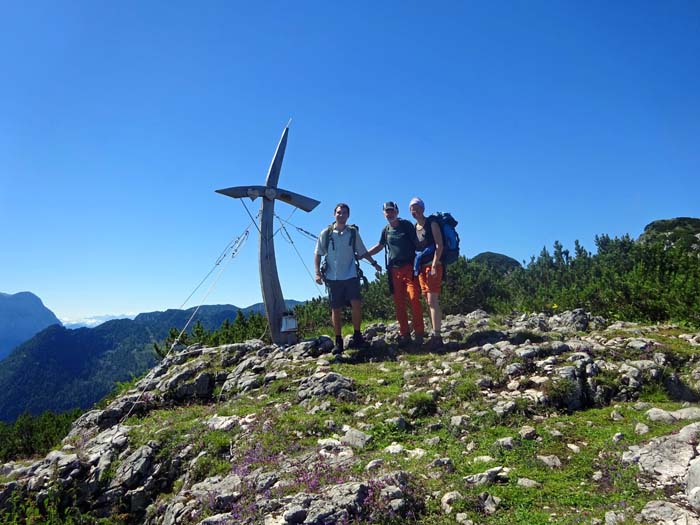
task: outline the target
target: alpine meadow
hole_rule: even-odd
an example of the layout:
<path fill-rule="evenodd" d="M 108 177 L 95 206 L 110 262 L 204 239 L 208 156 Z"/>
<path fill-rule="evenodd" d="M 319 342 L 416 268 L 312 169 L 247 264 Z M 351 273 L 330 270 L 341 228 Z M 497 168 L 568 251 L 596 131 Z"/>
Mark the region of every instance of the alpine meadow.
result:
<path fill-rule="evenodd" d="M 700 417 L 700 367 L 696 359 L 700 340 L 700 219 L 682 218 L 652 222 L 637 240 L 598 235 L 595 254 L 576 243 L 573 254 L 558 242 L 523 266 L 510 257 L 490 252 L 450 264 L 444 292 L 443 348 L 400 348 L 385 275 L 368 284 L 364 292 L 365 323 L 362 331 L 370 346 L 332 357 L 327 301 L 322 297 L 295 306 L 302 342 L 282 348 L 265 341 L 264 317 L 254 312 L 225 319 L 218 328 L 207 329 L 200 321 L 178 340 L 178 327 L 149 350 L 158 363 L 119 387 L 90 410 L 19 417 L 14 423 L 0 424 L 2 471 L 0 479 L 0 523 L 99 524 L 395 524 L 677 523 L 700 519 L 694 457 Z"/>

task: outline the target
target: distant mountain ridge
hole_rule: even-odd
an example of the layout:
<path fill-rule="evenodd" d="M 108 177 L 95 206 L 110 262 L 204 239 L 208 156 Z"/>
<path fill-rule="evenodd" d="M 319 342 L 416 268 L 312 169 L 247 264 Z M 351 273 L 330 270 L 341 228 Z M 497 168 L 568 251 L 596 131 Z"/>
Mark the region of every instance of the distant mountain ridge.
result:
<path fill-rule="evenodd" d="M 154 365 L 157 360 L 151 345 L 152 338 L 146 327 L 126 319 L 109 321 L 95 328 L 67 329 L 60 325 L 52 325 L 15 349 L 2 363 L 0 370 L 0 420 L 11 421 L 25 411 L 35 415 L 48 410 L 60 412 L 75 408 L 88 408 L 112 390 L 117 381 L 125 381 Z"/>
<path fill-rule="evenodd" d="M 58 324 L 45 329 L 13 350 L 3 361 L 0 370 L 0 421 L 12 421 L 25 411 L 36 415 L 48 410 L 60 412 L 75 408 L 87 409 L 112 391 L 116 383 L 128 380 L 143 373 L 158 361 L 151 344 L 165 340 L 171 328 L 183 328 L 196 308 L 185 310 L 172 310 L 142 313 L 132 319 L 110 320 L 94 328 L 68 329 Z M 232 322 L 240 311 L 246 315 L 263 311 L 262 302 L 243 308 L 232 305 L 204 305 L 199 308 L 187 331 L 198 321 L 208 330 L 216 330 L 227 318 Z M 301 301 L 288 300 L 287 307 L 292 308 Z"/>
<path fill-rule="evenodd" d="M 199 308 L 193 322 L 199 321 L 206 330 L 213 330 L 219 328 L 225 319 L 234 320 L 239 310 L 246 316 L 252 313 L 264 314 L 264 303 L 257 303 L 250 306 L 243 308 L 228 304 L 222 305 L 204 305 L 200 307 L 193 307 L 186 310 L 172 309 L 164 311 L 157 311 L 138 314 L 132 321 L 147 326 L 152 332 L 156 339 L 164 339 L 172 327 L 183 328 L 196 309 Z M 286 308 L 291 309 L 303 302 L 294 300 L 285 300 Z"/>
<path fill-rule="evenodd" d="M 473 261 L 487 266 L 488 268 L 501 274 L 505 274 L 523 266 L 518 261 L 506 255 L 493 252 L 483 252 L 478 254 L 471 259 Z"/>
<path fill-rule="evenodd" d="M 108 321 L 118 319 L 133 319 L 134 315 L 124 314 L 117 314 L 115 315 L 109 314 L 98 315 L 87 317 L 80 319 L 61 319 L 63 326 L 69 329 L 88 328 L 93 328 Z"/>
<path fill-rule="evenodd" d="M 9 294 L 0 292 L 0 359 L 4 358 L 17 346 L 48 326 L 61 323 L 54 313 L 44 305 L 40 298 L 30 292 L 24 292 Z"/>

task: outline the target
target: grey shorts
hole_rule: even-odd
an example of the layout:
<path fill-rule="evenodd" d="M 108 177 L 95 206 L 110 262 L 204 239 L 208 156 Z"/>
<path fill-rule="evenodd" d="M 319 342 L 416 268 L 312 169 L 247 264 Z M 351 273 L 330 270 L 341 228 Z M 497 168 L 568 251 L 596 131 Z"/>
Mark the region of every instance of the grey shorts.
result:
<path fill-rule="evenodd" d="M 343 307 L 349 305 L 350 301 L 357 300 L 361 300 L 360 281 L 358 277 L 346 280 L 331 280 L 327 281 L 329 292 L 330 305 L 332 309 L 342 308 Z"/>

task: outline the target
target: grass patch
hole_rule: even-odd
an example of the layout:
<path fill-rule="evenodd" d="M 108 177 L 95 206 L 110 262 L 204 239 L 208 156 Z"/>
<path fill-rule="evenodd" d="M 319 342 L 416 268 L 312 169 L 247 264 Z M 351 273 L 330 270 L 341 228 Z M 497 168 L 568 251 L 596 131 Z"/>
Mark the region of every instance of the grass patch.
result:
<path fill-rule="evenodd" d="M 417 391 L 409 394 L 404 403 L 405 410 L 407 414 L 414 418 L 422 418 L 434 415 L 437 411 L 437 404 L 433 396 L 424 392 Z"/>
<path fill-rule="evenodd" d="M 203 455 L 198 458 L 190 471 L 191 477 L 193 482 L 199 482 L 209 477 L 216 476 L 224 476 L 230 473 L 232 469 L 232 466 L 229 460 L 216 457 L 209 455 Z"/>
<path fill-rule="evenodd" d="M 105 409 L 110 403 L 130 390 L 135 389 L 136 387 L 136 383 L 146 376 L 149 371 L 147 371 L 138 376 L 134 376 L 130 379 L 122 382 L 117 381 L 115 388 L 95 405 L 95 408 L 100 409 Z"/>
<path fill-rule="evenodd" d="M 187 407 L 179 407 L 171 409 L 163 409 L 150 412 L 145 418 L 131 417 L 126 421 L 126 425 L 133 426 L 129 434 L 131 448 L 135 449 L 151 441 L 156 441 L 158 445 L 157 458 L 163 458 L 172 457 L 177 451 L 192 443 L 197 443 L 201 445 L 203 436 L 208 432 L 203 423 L 204 418 L 214 415 L 215 407 L 198 405 Z"/>

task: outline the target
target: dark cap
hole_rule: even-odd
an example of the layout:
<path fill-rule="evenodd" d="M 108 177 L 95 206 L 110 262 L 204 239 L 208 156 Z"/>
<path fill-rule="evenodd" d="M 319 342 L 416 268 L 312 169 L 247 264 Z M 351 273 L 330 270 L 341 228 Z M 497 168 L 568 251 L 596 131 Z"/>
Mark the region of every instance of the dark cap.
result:
<path fill-rule="evenodd" d="M 391 209 L 393 209 L 398 212 L 398 207 L 396 203 L 391 201 L 388 201 L 383 204 L 383 210 L 385 211 Z"/>

